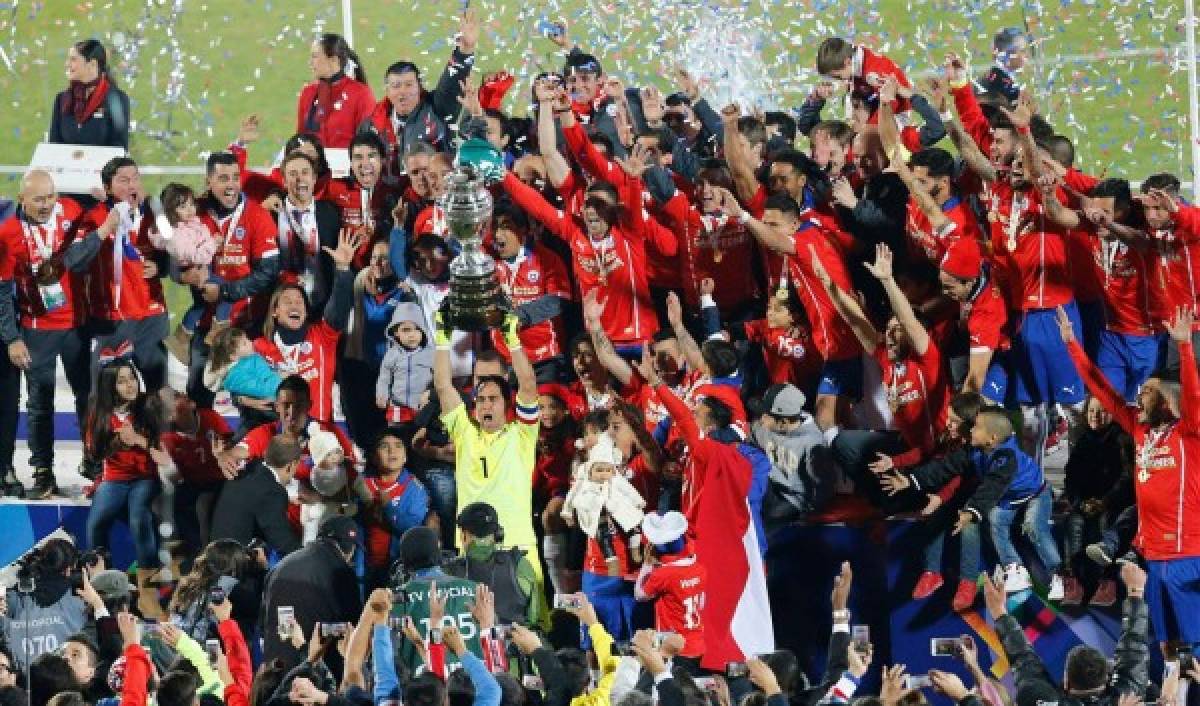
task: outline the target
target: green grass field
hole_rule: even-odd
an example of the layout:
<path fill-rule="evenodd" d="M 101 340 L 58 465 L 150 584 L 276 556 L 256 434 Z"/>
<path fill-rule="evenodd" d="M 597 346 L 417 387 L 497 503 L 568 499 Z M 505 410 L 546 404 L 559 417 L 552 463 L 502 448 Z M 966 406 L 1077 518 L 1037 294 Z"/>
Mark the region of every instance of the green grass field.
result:
<path fill-rule="evenodd" d="M 533 35 L 539 19 L 566 17 L 574 39 L 600 57 L 606 69 L 632 85 L 654 82 L 669 91 L 671 70 L 682 57 L 714 74 L 727 71 L 733 78 L 713 84 L 718 91 L 729 80 L 748 77 L 768 103 L 797 106 L 811 83 L 816 46 L 823 37 L 839 34 L 883 49 L 914 75 L 935 68 L 947 50 L 967 54 L 977 66 L 990 62 L 990 36 L 1002 26 L 1027 26 L 1040 41 L 1042 60 L 1026 79 L 1052 123 L 1075 140 L 1083 168 L 1137 179 L 1168 169 L 1189 180 L 1186 73 L 1181 65 L 1182 4 L 1064 0 L 908 0 L 754 0 L 749 2 L 681 0 L 553 0 L 543 3 L 472 0 L 485 22 L 476 65 L 482 71 L 506 69 L 523 78 L 509 95 L 506 109 L 523 115 L 530 72 L 562 63 L 552 44 Z M 0 163 L 25 165 L 48 127 L 52 97 L 66 85 L 62 66 L 71 41 L 95 36 L 109 45 L 120 82 L 131 94 L 135 127 L 130 150 L 142 164 L 197 166 L 206 151 L 221 148 L 234 137 L 240 117 L 256 111 L 266 122 L 262 141 L 252 148 L 251 164 L 267 164 L 294 127 L 295 97 L 308 78 L 307 50 L 315 31 L 342 31 L 341 7 L 336 0 L 119 0 L 79 2 L 68 0 L 0 0 L 0 93 L 6 109 L 0 112 Z M 386 65 L 401 58 L 414 59 L 429 76 L 441 71 L 462 6 L 460 0 L 354 0 L 354 43 L 377 91 Z M 0 178 L 0 193 L 11 198 L 17 187 L 16 177 Z M 152 188 L 165 180 L 148 178 Z"/>

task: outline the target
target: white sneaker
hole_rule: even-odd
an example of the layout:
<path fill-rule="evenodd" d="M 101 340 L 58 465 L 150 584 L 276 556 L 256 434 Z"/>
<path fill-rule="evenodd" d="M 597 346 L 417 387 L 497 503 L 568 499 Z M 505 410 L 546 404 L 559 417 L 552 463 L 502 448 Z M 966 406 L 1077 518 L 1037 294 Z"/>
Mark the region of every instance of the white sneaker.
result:
<path fill-rule="evenodd" d="M 1058 574 L 1054 574 L 1051 580 L 1047 596 L 1047 600 L 1057 602 L 1063 600 L 1065 593 L 1063 578 Z"/>
<path fill-rule="evenodd" d="M 1017 593 L 1031 588 L 1031 578 L 1026 568 L 1019 564 L 1010 564 L 1005 567 L 1005 583 L 1004 585 L 1006 593 Z"/>

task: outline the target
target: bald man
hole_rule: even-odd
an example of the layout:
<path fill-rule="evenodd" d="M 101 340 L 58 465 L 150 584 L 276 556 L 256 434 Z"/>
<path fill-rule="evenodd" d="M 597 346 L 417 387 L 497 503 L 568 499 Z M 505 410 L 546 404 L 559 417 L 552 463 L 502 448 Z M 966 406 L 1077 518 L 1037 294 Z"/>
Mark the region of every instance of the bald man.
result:
<path fill-rule="evenodd" d="M 59 198 L 50 174 L 34 169 L 23 177 L 18 215 L 0 226 L 0 342 L 6 347 L 8 361 L 26 375 L 30 463 L 34 469 L 34 486 L 28 496 L 42 500 L 57 492 L 54 474 L 54 409 L 56 361 L 61 358 L 75 402 L 75 412 L 81 428 L 90 387 L 88 338 L 83 331 L 83 310 L 78 299 L 83 290 L 78 274 L 87 267 L 72 258 L 76 226 L 82 211 L 71 199 Z M 0 405 L 16 404 L 16 395 L 4 395 Z M 115 229 L 115 218 L 104 224 Z M 0 413 L 0 424 L 4 423 L 5 413 Z"/>

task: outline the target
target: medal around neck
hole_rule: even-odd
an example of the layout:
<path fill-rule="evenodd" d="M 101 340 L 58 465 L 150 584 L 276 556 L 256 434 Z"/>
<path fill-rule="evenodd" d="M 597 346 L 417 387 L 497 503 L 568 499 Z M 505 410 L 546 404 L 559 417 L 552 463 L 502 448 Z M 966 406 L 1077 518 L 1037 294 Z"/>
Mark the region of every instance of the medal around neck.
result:
<path fill-rule="evenodd" d="M 504 293 L 496 274 L 496 262 L 482 248 L 483 233 L 492 216 L 493 204 L 491 195 L 485 185 L 486 177 L 472 166 L 461 164 L 447 176 L 447 190 L 438 203 L 444 214 L 448 235 L 461 245 L 462 251 L 450 264 L 450 288 L 444 310 L 447 322 L 454 329 L 465 331 L 484 331 L 500 327 L 511 305 Z"/>

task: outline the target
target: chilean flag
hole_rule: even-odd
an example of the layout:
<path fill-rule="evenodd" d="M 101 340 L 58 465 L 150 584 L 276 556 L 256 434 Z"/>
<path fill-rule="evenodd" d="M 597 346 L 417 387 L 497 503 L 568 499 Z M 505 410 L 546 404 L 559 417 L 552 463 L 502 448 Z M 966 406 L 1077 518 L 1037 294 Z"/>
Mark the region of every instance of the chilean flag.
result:
<path fill-rule="evenodd" d="M 722 672 L 728 662 L 739 662 L 774 650 L 773 629 L 761 552 L 748 500 L 752 476 L 751 464 L 738 452 L 736 445 L 702 438 L 690 448 L 691 456 L 685 472 L 683 494 L 684 513 L 689 523 L 689 535 L 694 543 L 699 561 L 709 569 L 702 616 L 706 649 L 701 659 L 701 667 Z"/>

